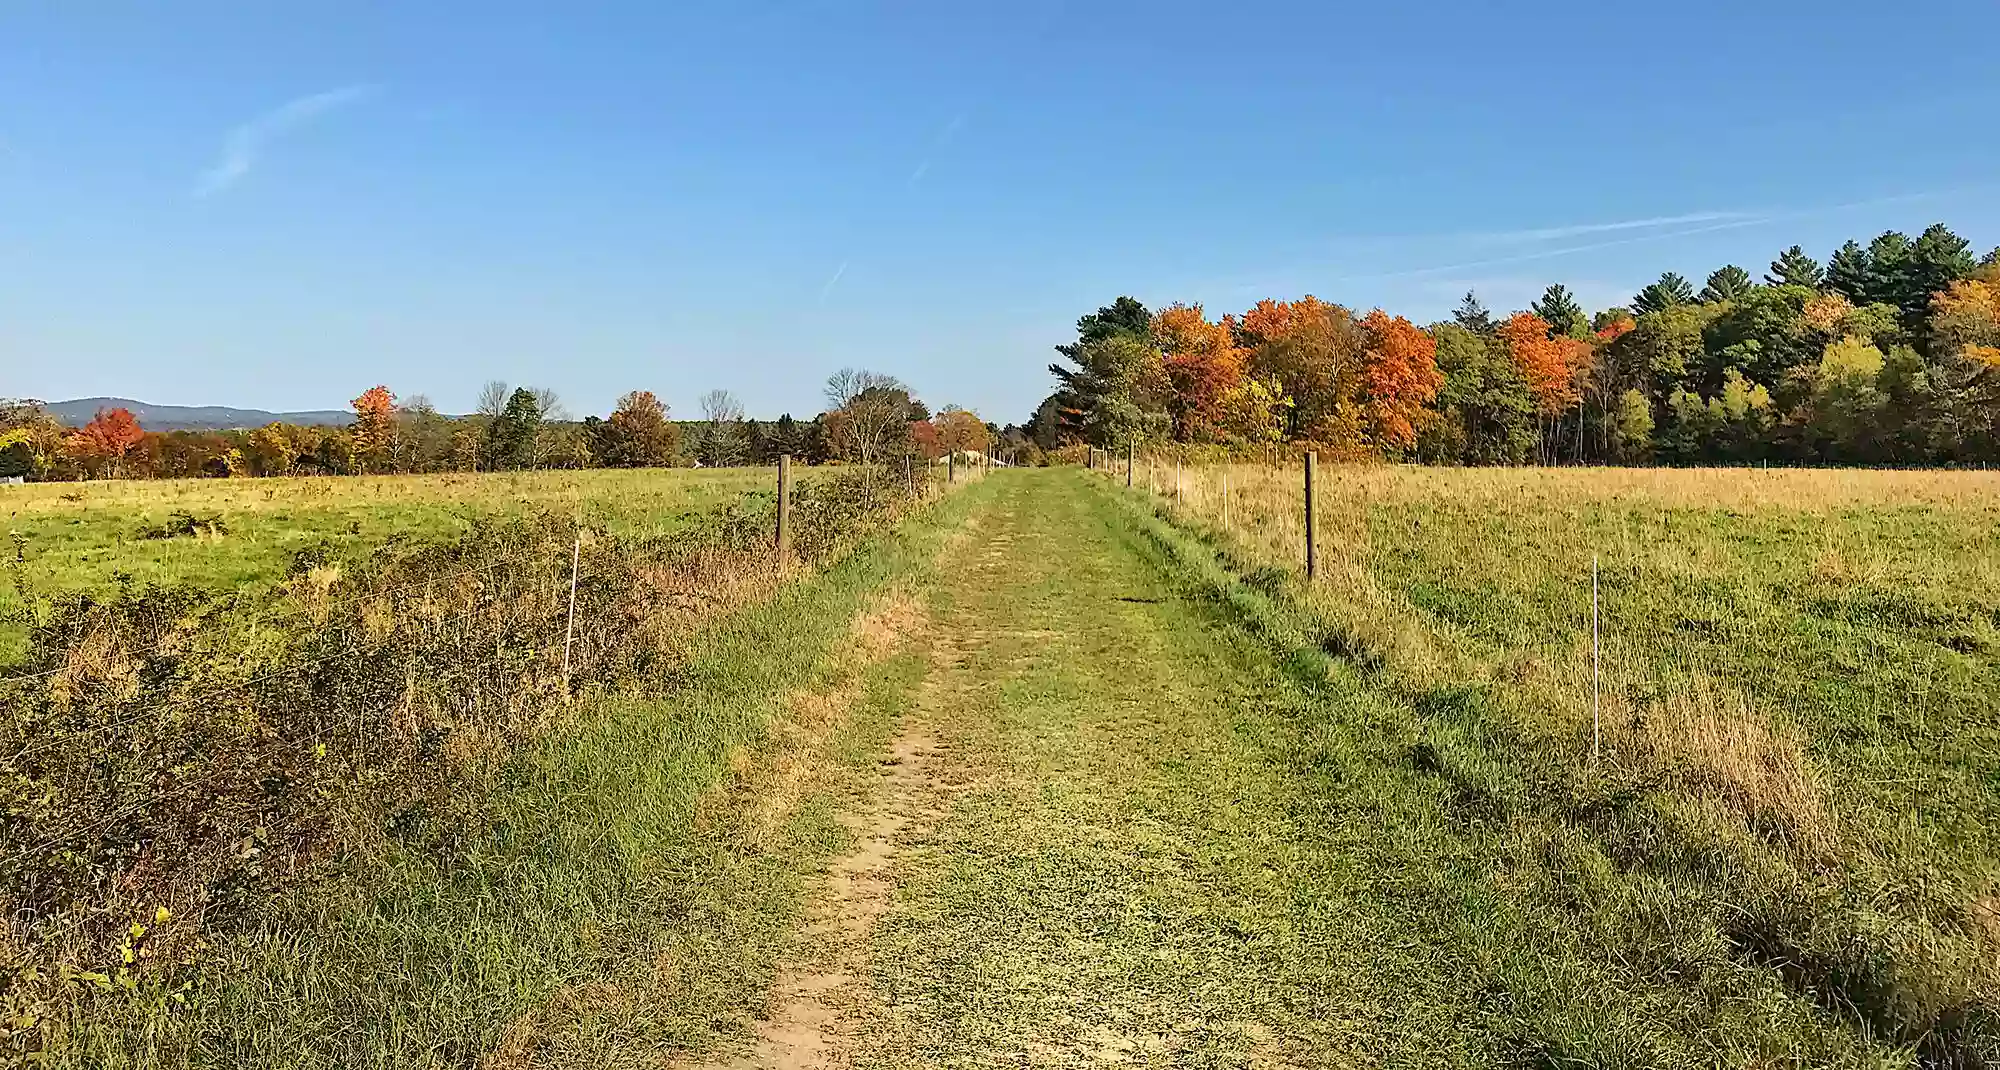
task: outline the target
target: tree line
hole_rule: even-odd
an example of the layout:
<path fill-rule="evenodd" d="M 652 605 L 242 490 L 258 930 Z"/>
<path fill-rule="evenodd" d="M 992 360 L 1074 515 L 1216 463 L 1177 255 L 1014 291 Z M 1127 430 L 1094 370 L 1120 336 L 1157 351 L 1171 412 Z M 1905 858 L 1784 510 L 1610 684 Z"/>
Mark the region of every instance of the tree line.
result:
<path fill-rule="evenodd" d="M 345 426 L 303 426 L 277 422 L 253 429 L 147 431 L 126 408 L 104 408 L 80 429 L 63 426 L 32 399 L 0 400 L 0 475 L 39 480 L 425 473 L 565 468 L 763 465 L 786 453 L 805 463 L 933 461 L 952 452 L 985 452 L 1003 432 L 967 410 L 947 405 L 934 413 L 901 382 L 881 373 L 844 368 L 825 383 L 826 410 L 806 421 L 785 414 L 770 422 L 746 418 L 743 406 L 728 390 L 711 390 L 699 399 L 700 420 L 675 420 L 667 404 L 649 390 L 624 394 L 609 415 L 574 418 L 553 390 L 488 382 L 469 416 L 445 416 L 421 395 L 400 399 L 384 384 L 368 388 L 352 401 L 353 422 Z"/>
<path fill-rule="evenodd" d="M 1076 340 L 1057 346 L 1056 386 L 1028 423 L 1028 436 L 1044 450 L 1075 442 L 1114 448 L 1146 443 L 1303 444 L 1339 457 L 1375 457 L 1445 464 L 1598 463 L 1644 464 L 1787 463 L 1950 465 L 2000 462 L 2000 248 L 1976 260 L 1967 241 L 1937 223 L 1913 240 L 1899 231 L 1841 245 L 1823 265 L 1794 244 L 1776 257 L 1759 279 L 1734 263 L 1713 270 L 1700 288 L 1672 271 L 1635 293 L 1629 305 L 1589 312 L 1558 282 L 1524 310 L 1495 316 L 1468 292 L 1451 319 L 1421 327 L 1377 309 L 1365 315 L 1309 295 L 1294 301 L 1263 300 L 1241 314 L 1210 320 L 1200 305 L 1173 304 L 1156 312 L 1127 296 L 1079 319 Z"/>

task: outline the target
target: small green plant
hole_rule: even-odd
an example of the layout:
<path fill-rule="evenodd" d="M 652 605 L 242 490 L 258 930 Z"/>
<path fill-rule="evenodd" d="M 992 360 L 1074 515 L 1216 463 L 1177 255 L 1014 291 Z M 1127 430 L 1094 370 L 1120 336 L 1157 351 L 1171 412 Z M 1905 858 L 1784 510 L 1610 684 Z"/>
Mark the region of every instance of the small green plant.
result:
<path fill-rule="evenodd" d="M 143 539 L 167 539 L 185 537 L 213 537 L 227 534 L 228 526 L 221 513 L 203 514 L 199 515 L 187 510 L 176 509 L 164 523 L 143 528 L 138 536 Z"/>

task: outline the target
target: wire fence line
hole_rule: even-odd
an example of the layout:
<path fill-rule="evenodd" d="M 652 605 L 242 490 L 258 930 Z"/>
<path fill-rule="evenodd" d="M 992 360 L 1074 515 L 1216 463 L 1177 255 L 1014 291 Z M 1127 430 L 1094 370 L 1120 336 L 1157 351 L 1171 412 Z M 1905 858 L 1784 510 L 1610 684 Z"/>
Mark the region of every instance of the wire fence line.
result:
<path fill-rule="evenodd" d="M 493 774 L 512 749 L 549 731 L 578 690 L 670 679 L 689 629 L 769 590 L 794 570 L 779 558 L 774 495 L 765 493 L 704 515 L 668 534 L 620 535 L 559 515 L 497 521 L 456 541 L 353 562 L 336 582 L 351 589 L 247 620 L 193 592 L 127 592 L 119 598 L 72 600 L 38 626 L 29 670 L 0 679 L 0 789 L 9 805 L 0 827 L 0 882 L 14 905 L 14 937 L 70 961 L 100 961 L 127 913 L 150 915 L 153 901 L 198 916 L 208 889 L 241 884 L 280 886 L 353 828 L 372 826 L 393 836 L 438 837 L 477 815 L 471 784 Z M 905 508 L 946 492 L 949 473 L 905 484 L 883 472 L 829 471 L 791 489 L 788 539 L 794 560 L 810 568 L 831 560 Z M 268 866 L 225 846 L 253 836 L 289 861 Z"/>
<path fill-rule="evenodd" d="M 1342 634 L 1334 646 L 1390 665 L 1421 690 L 1486 680 L 1505 690 L 1526 717 L 1631 770 L 1666 760 L 1707 771 L 1722 793 L 1763 800 L 1777 818 L 1797 823 L 1849 784 L 1944 786 L 1961 799 L 1976 793 L 1966 731 L 1991 732 L 1987 660 L 2000 648 L 1999 479 L 1990 473 L 1771 469 L 1426 469 L 1389 465 L 1323 465 L 1309 506 L 1304 464 L 1197 462 L 1176 453 L 1093 457 L 1110 482 L 1147 492 L 1161 511 L 1207 530 L 1245 562 L 1302 575 L 1316 552 L 1318 571 L 1301 589 Z M 1863 738 L 1893 723 L 1896 733 L 1952 753 L 1954 762 L 1914 770 L 1903 758 L 1843 748 L 1838 771 L 1812 775 L 1802 754 L 1830 752 L 1826 741 Z"/>

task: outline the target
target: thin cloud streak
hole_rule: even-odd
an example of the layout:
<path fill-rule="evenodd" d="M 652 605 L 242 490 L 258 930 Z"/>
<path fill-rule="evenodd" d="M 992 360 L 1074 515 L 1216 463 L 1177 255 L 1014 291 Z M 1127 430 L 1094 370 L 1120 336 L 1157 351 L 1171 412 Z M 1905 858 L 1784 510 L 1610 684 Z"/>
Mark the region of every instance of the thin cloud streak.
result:
<path fill-rule="evenodd" d="M 843 276 L 849 265 L 847 261 L 843 261 L 823 285 L 818 297 L 818 303 L 823 305 L 833 289 Z"/>
<path fill-rule="evenodd" d="M 202 174 L 195 190 L 195 197 L 205 197 L 226 191 L 246 176 L 274 140 L 329 113 L 362 101 L 377 92 L 377 87 L 369 84 L 355 84 L 297 98 L 232 129 L 226 139 L 220 156 L 215 164 Z"/>
<path fill-rule="evenodd" d="M 1347 276 L 1333 281 L 1344 282 L 1410 278 L 1476 268 L 1546 259 L 1599 249 L 1663 240 L 1770 223 L 1780 217 L 1773 216 L 1735 220 L 1706 226 L 1590 243 L 1500 257 L 1392 272 Z"/>
<path fill-rule="evenodd" d="M 1732 218 L 1709 225 L 1615 239 L 1445 265 L 1391 272 L 1348 276 L 1334 281 L 1346 282 L 1419 277 L 1467 269 L 1539 260 L 1625 245 L 1656 241 L 1833 214 L 1858 209 L 1926 200 L 1953 193 L 1960 193 L 1987 187 L 1974 186 L 1958 189 L 1893 195 L 1793 211 L 1778 211 Z"/>
<path fill-rule="evenodd" d="M 1578 224 L 1495 232 L 1476 232 L 1454 236 L 1462 239 L 1498 242 L 1528 242 L 1552 240 L 1594 234 L 1758 218 L 1760 213 L 1740 211 L 1701 211 L 1683 214 L 1598 223 Z"/>
<path fill-rule="evenodd" d="M 918 164 L 906 182 L 906 187 L 913 188 L 923 181 L 931 167 L 935 154 L 947 146 L 964 126 L 968 117 L 968 112 L 961 111 L 950 118 L 930 140 L 931 155 L 925 156 Z"/>

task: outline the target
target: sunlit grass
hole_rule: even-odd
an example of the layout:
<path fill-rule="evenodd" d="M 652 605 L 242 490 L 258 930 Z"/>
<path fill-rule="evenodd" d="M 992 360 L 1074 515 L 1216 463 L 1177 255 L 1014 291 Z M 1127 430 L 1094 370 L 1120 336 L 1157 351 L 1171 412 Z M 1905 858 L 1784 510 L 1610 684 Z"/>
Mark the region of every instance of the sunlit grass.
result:
<path fill-rule="evenodd" d="M 742 468 L 553 471 L 547 472 L 279 479 L 114 481 L 0 486 L 0 509 L 6 512 L 5 581 L 0 583 L 0 665 L 18 656 L 22 639 L 23 586 L 33 599 L 109 589 L 126 576 L 135 584 L 192 584 L 221 592 L 263 583 L 281 575 L 299 551 L 328 543 L 338 556 L 364 553 L 394 538 L 431 541 L 462 535 L 477 517 L 545 511 L 575 515 L 620 532 L 670 530 L 682 515 L 712 508 L 747 491 L 769 488 L 775 477 L 769 469 Z M 221 519 L 226 534 L 146 539 L 146 530 L 164 524 L 177 512 Z"/>
<path fill-rule="evenodd" d="M 1717 469 L 1460 469 L 1326 465 L 1317 472 L 1318 577 L 1303 584 L 1305 502 L 1299 466 L 1180 466 L 1169 457 L 1141 464 L 1132 481 L 1167 514 L 1215 543 L 1251 585 L 1285 591 L 1316 623 L 1312 641 L 1418 710 L 1419 760 L 1464 799 L 1498 799 L 1549 818 L 1556 841 L 1585 843 L 1626 872 L 1588 900 L 1619 955 L 1641 962 L 1673 941 L 1617 904 L 1651 897 L 1748 963 L 1792 962 L 1797 981 L 1849 1006 L 1848 1019 L 1942 1055 L 1993 1044 L 1982 1019 L 2000 998 L 2000 943 L 1981 911 L 2000 881 L 2000 784 L 1991 777 L 2000 726 L 2000 476 L 1985 472 Z M 1598 634 L 1593 658 L 1593 562 L 1595 558 Z"/>

